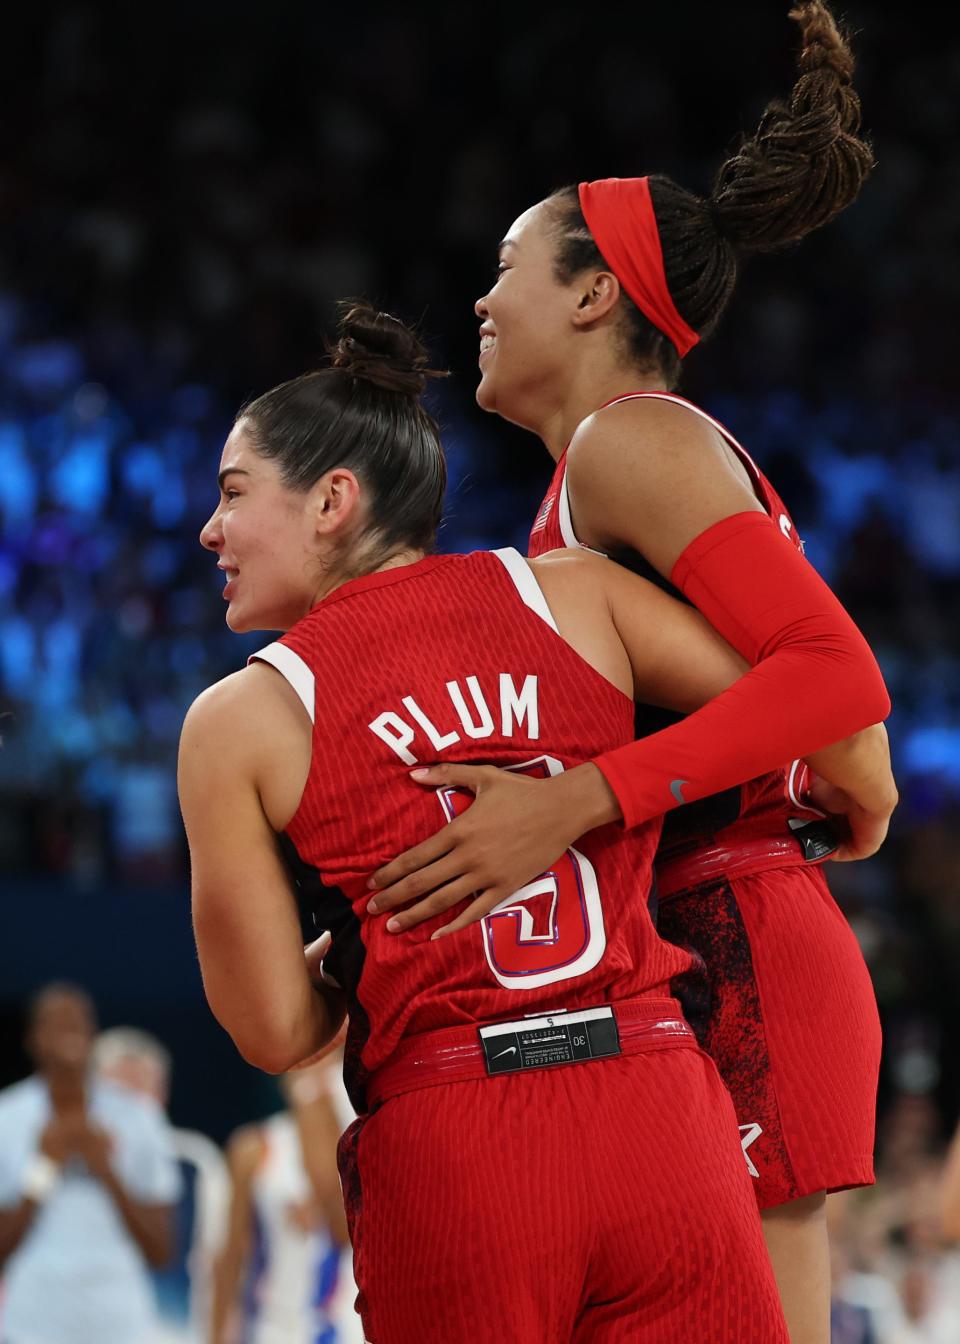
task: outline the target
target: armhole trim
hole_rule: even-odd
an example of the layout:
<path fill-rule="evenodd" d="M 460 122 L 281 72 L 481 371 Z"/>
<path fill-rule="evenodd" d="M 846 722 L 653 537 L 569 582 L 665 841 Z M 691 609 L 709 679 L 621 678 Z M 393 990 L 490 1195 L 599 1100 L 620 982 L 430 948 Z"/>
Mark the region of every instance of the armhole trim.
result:
<path fill-rule="evenodd" d="M 563 541 L 567 547 L 578 548 L 580 543 L 573 529 L 567 484 L 567 472 L 565 465 L 558 493 L 558 520 Z"/>
<path fill-rule="evenodd" d="M 256 659 L 270 664 L 285 678 L 294 690 L 303 704 L 313 725 L 315 721 L 315 676 L 300 656 L 285 644 L 277 641 L 249 656 L 248 664 Z"/>
<path fill-rule="evenodd" d="M 809 802 L 805 802 L 801 796 L 802 790 L 808 776 L 808 769 L 803 759 L 796 759 L 792 762 L 787 779 L 787 793 L 792 804 L 798 808 L 815 816 L 823 818 L 826 814 L 821 811 Z"/>
<path fill-rule="evenodd" d="M 586 545 L 577 538 L 572 522 L 567 483 L 567 469 L 565 464 L 558 491 L 557 503 L 559 524 L 562 538 L 565 546 L 583 551 L 606 558 L 606 553 Z"/>
<path fill-rule="evenodd" d="M 491 552 L 501 563 L 512 581 L 525 605 L 544 621 L 556 634 L 560 633 L 544 594 L 527 560 L 514 548 L 502 548 Z"/>

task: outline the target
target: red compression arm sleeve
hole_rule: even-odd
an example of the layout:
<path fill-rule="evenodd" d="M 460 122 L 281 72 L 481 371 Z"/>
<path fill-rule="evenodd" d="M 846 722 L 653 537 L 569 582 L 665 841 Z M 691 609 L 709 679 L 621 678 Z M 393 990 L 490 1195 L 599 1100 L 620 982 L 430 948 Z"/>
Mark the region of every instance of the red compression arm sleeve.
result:
<path fill-rule="evenodd" d="M 766 514 L 751 511 L 726 518 L 696 538 L 677 561 L 670 578 L 727 641 L 755 666 L 732 686 L 678 724 L 595 758 L 620 803 L 626 826 L 633 826 L 670 809 L 744 782 L 840 740 L 884 719 L 890 711 L 889 698 L 878 666 L 863 637 L 827 585 Z"/>

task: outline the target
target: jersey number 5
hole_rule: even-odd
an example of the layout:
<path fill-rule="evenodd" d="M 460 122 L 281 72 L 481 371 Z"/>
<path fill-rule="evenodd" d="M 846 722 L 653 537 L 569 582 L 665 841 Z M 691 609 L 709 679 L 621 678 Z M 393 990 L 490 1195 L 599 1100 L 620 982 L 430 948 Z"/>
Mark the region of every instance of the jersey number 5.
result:
<path fill-rule="evenodd" d="M 599 890 L 594 867 L 584 855 L 571 846 L 552 867 L 496 906 L 480 923 L 487 963 L 498 982 L 507 989 L 532 989 L 581 976 L 595 967 L 604 953 L 606 941 Z M 555 758 L 546 756 L 509 768 L 535 778 L 553 776 L 563 771 L 563 764 Z M 473 801 L 471 794 L 453 789 L 441 789 L 437 791 L 448 822 L 464 811 Z"/>

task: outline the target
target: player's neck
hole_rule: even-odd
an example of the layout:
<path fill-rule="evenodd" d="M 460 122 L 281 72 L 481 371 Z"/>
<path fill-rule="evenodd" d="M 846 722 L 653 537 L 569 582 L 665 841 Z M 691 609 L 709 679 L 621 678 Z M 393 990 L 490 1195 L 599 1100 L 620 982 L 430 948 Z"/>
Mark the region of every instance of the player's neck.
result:
<path fill-rule="evenodd" d="M 368 572 L 375 573 L 417 563 L 425 557 L 426 552 L 422 549 L 408 548 L 392 556 L 386 560 L 375 569 Z"/>
<path fill-rule="evenodd" d="M 580 424 L 601 407 L 620 396 L 639 391 L 667 391 L 666 383 L 658 372 L 619 364 L 610 366 L 590 367 L 577 371 L 553 409 L 536 430 L 555 462 L 559 460 Z"/>
<path fill-rule="evenodd" d="M 334 573 L 327 571 L 321 588 L 316 591 L 311 605 L 315 605 L 344 585 L 359 578 L 417 563 L 425 557 L 426 552 L 419 548 L 405 548 L 394 553 L 376 565 L 354 564 L 345 566 L 341 571 Z"/>

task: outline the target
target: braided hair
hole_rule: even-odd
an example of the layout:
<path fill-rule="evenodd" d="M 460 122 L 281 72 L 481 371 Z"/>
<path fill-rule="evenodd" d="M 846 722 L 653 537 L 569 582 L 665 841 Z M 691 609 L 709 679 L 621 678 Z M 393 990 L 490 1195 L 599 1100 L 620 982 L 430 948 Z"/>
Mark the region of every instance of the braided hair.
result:
<path fill-rule="evenodd" d="M 875 163 L 870 145 L 860 134 L 860 101 L 851 84 L 854 62 L 850 46 L 823 0 L 801 0 L 789 13 L 801 30 L 798 78 L 788 99 L 769 103 L 757 128 L 718 169 L 709 197 L 698 196 L 661 174 L 649 176 L 650 193 L 659 232 L 667 284 L 678 313 L 703 341 L 713 333 L 733 293 L 741 260 L 752 253 L 772 251 L 792 244 L 824 225 L 854 201 Z M 556 245 L 554 275 L 563 284 L 587 268 L 609 268 L 586 225 L 575 185 L 555 191 L 548 199 Z M 677 386 L 681 362 L 673 343 L 643 315 L 626 295 L 620 297 L 626 311 L 626 337 L 631 360 L 661 369 L 669 387 Z"/>

